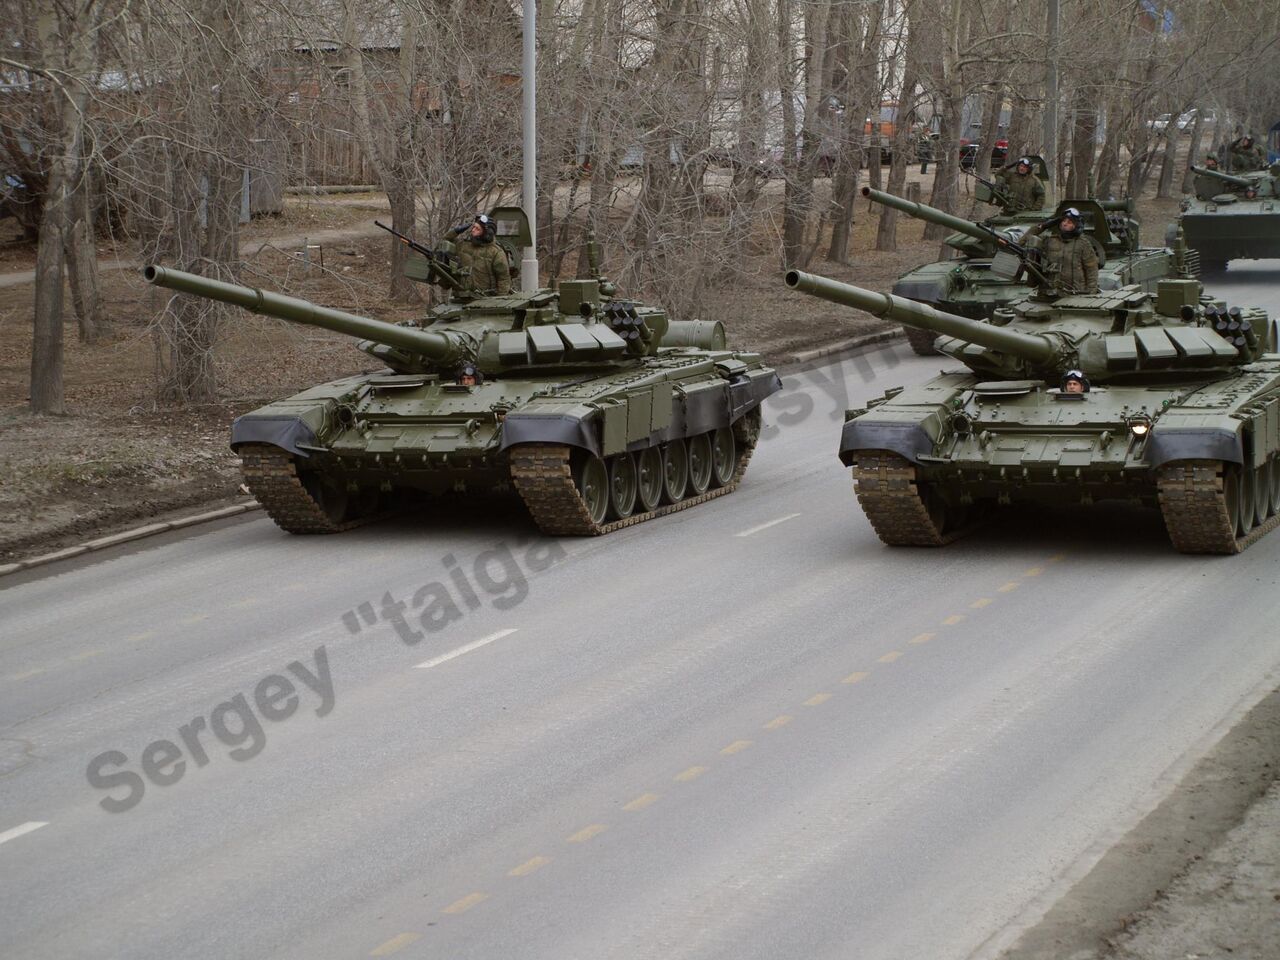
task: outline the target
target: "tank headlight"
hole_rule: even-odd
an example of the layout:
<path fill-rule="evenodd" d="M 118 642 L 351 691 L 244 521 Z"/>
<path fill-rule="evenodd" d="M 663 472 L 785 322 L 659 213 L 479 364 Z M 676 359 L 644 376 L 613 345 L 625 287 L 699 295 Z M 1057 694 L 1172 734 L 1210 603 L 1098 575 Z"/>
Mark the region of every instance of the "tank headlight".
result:
<path fill-rule="evenodd" d="M 967 435 L 971 433 L 973 425 L 971 419 L 963 412 L 957 412 L 952 414 L 950 421 L 950 425 L 953 431 L 960 435 Z"/>
<path fill-rule="evenodd" d="M 1127 423 L 1131 432 L 1135 437 L 1145 437 L 1151 429 L 1152 423 L 1149 417 L 1143 416 L 1132 417 Z"/>

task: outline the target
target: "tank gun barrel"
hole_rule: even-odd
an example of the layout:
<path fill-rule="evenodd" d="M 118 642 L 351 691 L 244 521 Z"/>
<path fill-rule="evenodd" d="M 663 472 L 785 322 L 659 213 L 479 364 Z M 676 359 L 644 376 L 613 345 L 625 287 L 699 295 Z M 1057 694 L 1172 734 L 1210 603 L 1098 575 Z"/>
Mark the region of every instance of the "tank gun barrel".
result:
<path fill-rule="evenodd" d="M 908 200 L 864 185 L 861 191 L 863 196 L 874 202 L 900 211 L 917 219 L 937 224 L 986 242 L 994 242 L 994 232 L 972 221 L 958 217 L 928 205 Z"/>
<path fill-rule="evenodd" d="M 901 297 L 881 293 L 795 270 L 786 273 L 785 282 L 792 289 L 828 301 L 862 310 L 875 316 L 894 320 L 901 323 L 1015 355 L 1036 364 L 1047 365 L 1053 361 L 1057 353 L 1053 342 L 1049 338 L 1008 329 L 937 310 L 931 306 Z"/>
<path fill-rule="evenodd" d="M 413 329 L 317 305 L 298 298 L 222 281 L 170 268 L 150 265 L 143 269 L 144 278 L 148 283 L 178 292 L 237 306 L 254 313 L 330 330 L 402 349 L 438 362 L 451 362 L 462 358 L 468 352 L 460 341 L 442 334 Z"/>
<path fill-rule="evenodd" d="M 1229 184 L 1240 187 L 1247 187 L 1252 185 L 1253 181 L 1247 178 L 1235 176 L 1221 171 L 1193 165 L 1191 168 L 1194 173 L 1216 179 Z"/>

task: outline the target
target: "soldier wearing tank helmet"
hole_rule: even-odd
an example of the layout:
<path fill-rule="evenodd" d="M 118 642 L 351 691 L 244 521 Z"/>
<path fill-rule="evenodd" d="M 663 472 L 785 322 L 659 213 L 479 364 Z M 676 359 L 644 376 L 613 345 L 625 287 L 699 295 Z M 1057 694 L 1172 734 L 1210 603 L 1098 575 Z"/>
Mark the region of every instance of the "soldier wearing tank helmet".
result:
<path fill-rule="evenodd" d="M 1255 143 L 1251 135 L 1245 134 L 1233 142 L 1230 148 L 1231 169 L 1233 173 L 1238 173 L 1264 169 L 1266 165 L 1266 158 L 1261 146 Z"/>
<path fill-rule="evenodd" d="M 1098 278 L 1099 260 L 1090 238 L 1084 234 L 1082 215 L 1076 207 L 1067 207 L 1056 221 L 1051 220 L 1036 226 L 1027 232 L 1025 241 L 1040 250 L 1040 267 L 1051 285 L 1054 297 L 1099 292 Z"/>
<path fill-rule="evenodd" d="M 1009 213 L 1024 210 L 1036 210 L 1044 207 L 1045 191 L 1043 183 L 1034 171 L 1034 165 L 1029 157 L 1024 156 L 1019 158 L 1013 166 L 1002 169 L 996 176 L 1008 199 L 1005 208 Z"/>
<path fill-rule="evenodd" d="M 451 237 L 456 238 L 456 254 L 460 268 L 469 271 L 470 285 L 477 292 L 504 295 L 511 293 L 510 270 L 505 251 L 495 242 L 496 224 L 488 215 L 480 214 L 472 222 L 453 227 Z"/>

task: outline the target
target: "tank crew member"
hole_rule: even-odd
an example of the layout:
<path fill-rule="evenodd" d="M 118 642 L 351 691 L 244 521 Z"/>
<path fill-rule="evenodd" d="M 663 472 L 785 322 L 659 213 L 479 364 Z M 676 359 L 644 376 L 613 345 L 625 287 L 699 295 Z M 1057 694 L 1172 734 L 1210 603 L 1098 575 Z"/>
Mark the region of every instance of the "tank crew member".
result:
<path fill-rule="evenodd" d="M 1092 243 L 1082 230 L 1082 216 L 1077 208 L 1069 207 L 1063 212 L 1054 232 L 1042 237 L 1039 232 L 1048 224 L 1041 224 L 1027 232 L 1027 241 L 1036 243 L 1040 252 L 1040 263 L 1052 286 L 1052 292 L 1055 297 L 1099 292 L 1098 279 L 1099 260 Z"/>
<path fill-rule="evenodd" d="M 507 296 L 511 291 L 510 271 L 505 251 L 495 242 L 496 224 L 490 217 L 480 214 L 470 223 L 453 228 L 452 235 L 467 234 L 456 242 L 459 267 L 469 270 L 471 288 L 481 292 Z"/>
<path fill-rule="evenodd" d="M 1062 379 L 1060 388 L 1063 393 L 1081 394 L 1089 392 L 1089 382 L 1083 371 L 1077 369 L 1067 370 Z"/>
<path fill-rule="evenodd" d="M 1030 158 L 1024 156 L 1019 158 L 1012 169 L 1006 167 L 997 174 L 997 179 L 1003 187 L 1008 199 L 1005 209 L 1012 213 L 1022 210 L 1036 210 L 1044 207 L 1045 197 L 1044 185 L 1036 175 Z"/>
<path fill-rule="evenodd" d="M 1219 170 L 1219 163 L 1217 155 L 1214 153 L 1210 153 L 1205 156 L 1204 163 L 1204 168 L 1211 170 Z"/>
<path fill-rule="evenodd" d="M 1231 168 L 1234 173 L 1246 172 L 1264 169 L 1266 165 L 1266 159 L 1261 146 L 1255 143 L 1251 135 L 1245 134 L 1234 142 L 1231 147 Z"/>

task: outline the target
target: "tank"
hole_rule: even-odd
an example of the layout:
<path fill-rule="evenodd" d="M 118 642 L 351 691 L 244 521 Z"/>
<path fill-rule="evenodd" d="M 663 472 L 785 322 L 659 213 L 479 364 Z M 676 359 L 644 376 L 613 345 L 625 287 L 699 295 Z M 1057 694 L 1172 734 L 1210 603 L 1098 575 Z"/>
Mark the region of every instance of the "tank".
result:
<path fill-rule="evenodd" d="M 722 324 L 672 320 L 660 309 L 617 297 L 613 284 L 601 276 L 562 282 L 557 289 L 497 296 L 478 296 L 444 254 L 411 257 L 406 274 L 454 286 L 456 296 L 418 323 L 388 323 L 276 294 L 158 266 L 145 267 L 146 281 L 171 290 L 239 306 L 251 312 L 339 332 L 360 340 L 359 347 L 386 364 L 388 369 L 322 384 L 240 416 L 232 424 L 230 446 L 242 459 L 245 482 L 275 523 L 292 534 L 338 532 L 426 497 L 516 493 L 543 532 L 560 535 L 595 535 L 686 508 L 731 492 L 743 477 L 759 435 L 762 401 L 782 386 L 776 372 L 754 353 L 726 349 Z M 500 226 L 518 236 L 524 213 L 499 210 L 491 214 Z"/>
<path fill-rule="evenodd" d="M 1280 365 L 1274 322 L 1260 309 L 1235 307 L 1203 296 L 1197 280 L 1162 280 L 1154 294 L 1133 287 L 1048 301 L 1031 298 L 997 310 L 991 322 L 978 321 L 905 299 L 794 271 L 784 278 L 792 289 L 935 333 L 940 352 L 964 364 L 913 388 L 890 390 L 863 409 L 847 411 L 838 454 L 854 470 L 857 498 L 881 540 L 892 545 L 943 545 L 968 530 L 993 508 L 1010 503 L 1089 505 L 1106 500 L 1126 500 L 1160 509 L 1174 547 L 1185 553 L 1232 554 L 1244 548 L 1280 524 Z"/>
<path fill-rule="evenodd" d="M 922 265 L 897 278 L 892 293 L 974 319 L 990 319 L 994 311 L 1033 292 L 1023 277 L 992 272 L 992 260 L 1000 240 L 1020 242 L 1027 231 L 1046 220 L 1056 222 L 1067 207 L 1075 207 L 1081 212 L 1084 230 L 1099 256 L 1099 288 L 1110 290 L 1134 284 L 1151 291 L 1160 280 L 1173 277 L 1192 278 L 1198 275 L 1199 263 L 1175 233 L 1168 248 L 1141 247 L 1139 223 L 1134 219 L 1132 200 L 1066 200 L 1049 210 L 1031 211 L 975 222 L 865 186 L 861 192 L 871 200 L 927 222 L 942 224 L 955 232 L 943 241 L 954 250 L 954 258 Z M 935 337 L 930 331 L 906 327 L 906 333 L 913 350 L 920 355 L 933 355 Z"/>
<path fill-rule="evenodd" d="M 1238 174 L 1230 174 L 1201 167 L 1193 167 L 1195 195 L 1182 201 L 1180 215 L 1171 229 L 1181 228 L 1187 245 L 1198 252 L 1203 271 L 1207 273 L 1224 271 L 1231 260 L 1280 258 L 1280 162 L 1267 169 Z"/>

